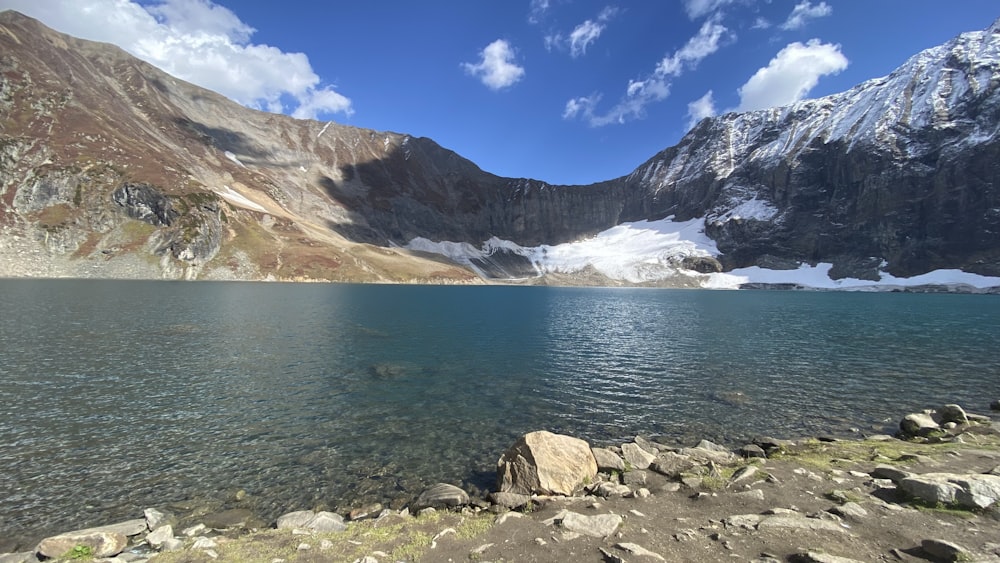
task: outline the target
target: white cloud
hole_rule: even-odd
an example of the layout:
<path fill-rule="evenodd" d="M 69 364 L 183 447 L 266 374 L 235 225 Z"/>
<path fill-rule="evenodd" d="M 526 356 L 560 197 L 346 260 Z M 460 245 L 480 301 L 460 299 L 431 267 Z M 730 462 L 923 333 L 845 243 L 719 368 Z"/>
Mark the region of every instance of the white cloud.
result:
<path fill-rule="evenodd" d="M 688 104 L 688 110 L 687 115 L 688 119 L 687 126 L 689 130 L 703 119 L 709 117 L 714 117 L 717 113 L 714 103 L 713 96 L 713 91 L 710 90 L 700 98 Z"/>
<path fill-rule="evenodd" d="M 630 80 L 627 86 L 625 96 L 616 106 L 603 115 L 596 112 L 596 106 L 599 96 L 572 99 L 567 104 L 567 109 L 563 115 L 564 119 L 581 117 L 587 121 L 590 126 L 595 127 L 616 123 L 623 123 L 630 119 L 639 119 L 645 115 L 645 109 L 649 104 L 660 101 L 668 97 L 672 79 L 678 77 L 687 69 L 696 67 L 700 61 L 717 51 L 729 29 L 713 20 L 705 21 L 695 36 L 691 37 L 685 45 L 672 54 L 665 57 L 659 62 L 651 75 L 641 80 Z"/>
<path fill-rule="evenodd" d="M 817 83 L 820 77 L 831 74 L 836 74 L 848 67 L 849 61 L 841 52 L 841 45 L 821 43 L 818 39 L 812 39 L 807 43 L 793 42 L 781 50 L 769 63 L 767 67 L 760 68 L 738 91 L 741 99 L 738 110 L 744 111 L 788 105 L 804 98 Z"/>
<path fill-rule="evenodd" d="M 754 22 L 751 28 L 754 29 L 769 29 L 772 25 L 770 21 L 765 18 L 761 17 L 757 17 Z"/>
<path fill-rule="evenodd" d="M 534 24 L 538 24 L 542 20 L 549 9 L 551 4 L 550 0 L 531 0 L 530 4 L 528 22 Z"/>
<path fill-rule="evenodd" d="M 558 48 L 568 50 L 574 59 L 586 53 L 587 48 L 598 39 L 607 27 L 607 23 L 617 15 L 619 9 L 614 6 L 608 6 L 603 9 L 594 20 L 588 19 L 574 28 L 567 37 L 557 33 L 545 37 L 545 45 L 547 50 Z"/>
<path fill-rule="evenodd" d="M 507 41 L 499 39 L 490 44 L 481 51 L 481 60 L 477 63 L 462 63 L 462 66 L 467 73 L 473 76 L 479 77 L 483 84 L 494 90 L 499 90 L 511 86 L 523 78 L 526 69 L 514 63 L 514 50 Z"/>
<path fill-rule="evenodd" d="M 208 0 L 166 0 L 145 6 L 129 0 L 3 0 L 3 7 L 20 11 L 62 32 L 87 39 L 112 43 L 175 76 L 217 92 L 250 107 L 276 112 L 292 112 L 295 116 L 312 118 L 328 113 L 352 114 L 351 101 L 328 86 L 323 86 L 303 53 L 286 53 L 277 48 L 248 42 L 255 30 L 243 22 L 231 11 Z M 283 100 L 291 100 L 291 107 L 286 107 Z"/>
<path fill-rule="evenodd" d="M 832 13 L 832 8 L 826 2 L 822 1 L 815 5 L 811 4 L 810 0 L 804 0 L 795 6 L 785 22 L 780 27 L 784 30 L 791 30 L 800 29 L 805 26 L 808 20 L 827 16 Z"/>
<path fill-rule="evenodd" d="M 685 10 L 690 19 L 694 20 L 714 12 L 723 7 L 737 1 L 735 0 L 684 0 L 684 4 Z"/>

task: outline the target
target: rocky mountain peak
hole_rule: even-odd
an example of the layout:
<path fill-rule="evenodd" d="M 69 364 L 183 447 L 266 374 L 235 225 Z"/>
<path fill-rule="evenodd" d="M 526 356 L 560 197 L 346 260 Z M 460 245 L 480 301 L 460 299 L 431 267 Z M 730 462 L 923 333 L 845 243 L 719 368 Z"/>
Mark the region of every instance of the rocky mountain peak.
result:
<path fill-rule="evenodd" d="M 497 177 L 431 140 L 255 111 L 168 75 L 112 46 L 67 37 L 13 11 L 0 14 L 0 240 L 0 273 L 33 272 L 24 263 L 46 264 L 46 275 L 83 275 L 366 280 L 476 280 L 472 272 L 441 256 L 401 249 L 416 240 L 453 245 L 447 255 L 452 260 L 469 248 L 494 266 L 476 270 L 488 276 L 532 276 L 544 273 L 523 248 L 541 248 L 581 240 L 625 223 L 670 218 L 707 237 L 718 261 L 689 253 L 643 258 L 644 279 L 658 284 L 689 268 L 792 267 L 829 261 L 832 275 L 873 278 L 883 271 L 905 276 L 945 267 L 1000 276 L 1000 147 L 1000 35 L 997 23 L 917 54 L 887 76 L 867 81 L 845 92 L 772 109 L 729 114 L 703 120 L 676 145 L 660 152 L 627 176 L 586 186 L 553 186 L 540 181 Z M 144 206 L 169 212 L 170 221 L 147 222 Z M 561 271 L 560 283 L 574 283 L 573 271 Z M 593 263 L 584 260 L 580 271 L 593 272 Z"/>

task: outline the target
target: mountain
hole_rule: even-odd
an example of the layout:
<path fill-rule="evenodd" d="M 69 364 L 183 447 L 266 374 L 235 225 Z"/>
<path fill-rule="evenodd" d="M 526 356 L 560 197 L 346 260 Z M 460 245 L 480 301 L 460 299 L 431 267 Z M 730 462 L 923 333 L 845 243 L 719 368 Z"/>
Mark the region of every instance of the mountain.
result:
<path fill-rule="evenodd" d="M 1000 276 L 1000 163 L 997 140 L 1000 74 L 1000 25 L 965 35 L 915 56 L 893 73 L 840 94 L 769 110 L 730 114 L 703 120 L 675 146 L 662 151 L 627 176 L 586 186 L 556 186 L 533 180 L 496 177 L 430 140 L 254 111 L 170 76 L 114 47 L 64 36 L 23 15 L 7 11 L 0 18 L 0 275 L 478 283 L 484 278 L 526 278 L 532 283 L 706 285 L 718 271 L 753 267 L 784 269 L 830 263 L 829 276 L 876 279 L 883 275 L 909 276 L 939 269 L 959 269 L 988 276 Z"/>

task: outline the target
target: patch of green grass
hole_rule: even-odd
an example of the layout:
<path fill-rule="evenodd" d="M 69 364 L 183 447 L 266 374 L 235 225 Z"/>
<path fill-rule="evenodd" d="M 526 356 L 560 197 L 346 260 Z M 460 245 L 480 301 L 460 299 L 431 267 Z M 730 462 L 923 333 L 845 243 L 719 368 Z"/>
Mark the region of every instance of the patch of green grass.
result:
<path fill-rule="evenodd" d="M 484 514 L 465 518 L 457 528 L 457 537 L 464 539 L 470 539 L 478 536 L 489 530 L 494 525 L 494 519 L 492 514 Z"/>
<path fill-rule="evenodd" d="M 875 461 L 882 463 L 905 463 L 900 458 L 907 454 L 913 454 L 930 456 L 957 449 L 962 445 L 953 443 L 925 444 L 917 444 L 898 440 L 884 441 L 873 440 L 826 442 L 811 440 L 770 457 L 775 460 L 788 460 L 825 470 L 852 463 L 869 463 Z"/>
<path fill-rule="evenodd" d="M 93 548 L 86 545 L 76 545 L 61 557 L 65 559 L 76 560 L 88 560 L 94 558 Z"/>
<path fill-rule="evenodd" d="M 912 499 L 909 504 L 919 511 L 928 512 L 944 515 L 948 515 L 968 520 L 975 519 L 978 515 L 976 511 L 954 504 L 946 504 L 939 502 L 933 503 L 919 499 Z"/>

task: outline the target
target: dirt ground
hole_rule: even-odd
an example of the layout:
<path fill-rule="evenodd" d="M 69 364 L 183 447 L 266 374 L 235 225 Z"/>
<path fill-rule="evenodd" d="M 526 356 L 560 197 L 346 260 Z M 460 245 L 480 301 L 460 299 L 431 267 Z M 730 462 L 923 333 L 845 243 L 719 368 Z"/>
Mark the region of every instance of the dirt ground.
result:
<path fill-rule="evenodd" d="M 862 441 L 802 441 L 768 460 L 744 460 L 737 465 L 757 467 L 754 476 L 739 482 L 731 482 L 735 468 L 719 468 L 703 478 L 680 483 L 649 470 L 643 487 L 651 493 L 645 498 L 556 497 L 539 499 L 528 511 L 503 514 L 441 511 L 417 517 L 391 516 L 351 524 L 347 532 L 321 535 L 268 530 L 230 540 L 223 538 L 212 552 L 189 550 L 156 556 L 151 561 L 159 563 L 223 561 L 306 562 L 361 561 L 365 563 L 395 561 L 455 562 L 469 561 L 544 562 L 668 561 L 673 562 L 751 561 L 817 561 L 821 562 L 878 561 L 942 561 L 921 547 L 925 539 L 946 540 L 964 549 L 957 560 L 1000 561 L 1000 510 L 995 506 L 977 512 L 916 501 L 897 490 L 891 481 L 874 479 L 870 474 L 878 464 L 887 464 L 912 473 L 983 473 L 1000 470 L 1000 433 L 995 422 L 952 443 L 918 444 L 884 437 Z M 620 515 L 623 523 L 610 537 L 590 537 L 569 532 L 558 523 L 563 509 L 587 516 L 607 514 Z"/>

